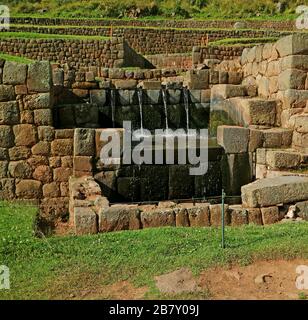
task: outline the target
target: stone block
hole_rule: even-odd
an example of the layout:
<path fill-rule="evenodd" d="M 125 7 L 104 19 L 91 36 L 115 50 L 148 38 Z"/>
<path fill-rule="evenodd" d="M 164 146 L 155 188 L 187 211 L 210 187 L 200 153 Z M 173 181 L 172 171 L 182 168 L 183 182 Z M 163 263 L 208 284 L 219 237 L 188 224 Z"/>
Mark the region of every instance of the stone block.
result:
<path fill-rule="evenodd" d="M 245 96 L 246 94 L 246 90 L 245 86 L 228 84 L 218 84 L 220 85 L 215 85 L 212 87 L 211 94 L 211 99 L 214 100 L 221 100 L 230 98 L 235 97 Z"/>
<path fill-rule="evenodd" d="M 10 200 L 14 199 L 15 195 L 15 179 L 0 179 L 0 200 Z"/>
<path fill-rule="evenodd" d="M 291 145 L 292 141 L 292 135 L 293 131 L 289 129 L 279 128 L 271 128 L 273 129 L 269 129 L 263 130 L 263 147 L 266 148 L 272 148 L 287 147 Z"/>
<path fill-rule="evenodd" d="M 53 173 L 54 175 L 54 181 L 59 182 L 67 182 L 69 181 L 69 177 L 73 175 L 73 170 L 70 168 L 65 168 L 61 167 L 59 168 L 55 168 Z"/>
<path fill-rule="evenodd" d="M 28 147 L 22 146 L 18 147 L 16 147 L 10 148 L 8 154 L 9 152 L 9 159 L 12 161 L 24 160 L 29 158 L 31 154 L 31 150 Z M 1 161 L 1 156 L 0 159 Z"/>
<path fill-rule="evenodd" d="M 7 125 L 11 125 L 18 124 L 19 122 L 19 111 L 17 103 L 18 102 L 13 101 L 11 102 L 0 102 L 0 125 L 7 124 Z"/>
<path fill-rule="evenodd" d="M 126 230 L 137 230 L 141 228 L 140 217 L 140 210 L 137 208 L 131 208 L 128 206 L 122 206 L 118 205 L 120 206 L 108 207 L 104 208 L 100 210 L 99 214 L 99 232 L 106 232 Z"/>
<path fill-rule="evenodd" d="M 51 142 L 51 154 L 54 156 L 69 156 L 73 154 L 73 146 L 72 139 L 57 139 Z"/>
<path fill-rule="evenodd" d="M 46 141 L 50 142 L 54 140 L 55 136 L 55 131 L 54 127 L 50 126 L 39 126 L 38 129 L 38 136 L 39 140 L 44 141 Z"/>
<path fill-rule="evenodd" d="M 210 205 L 210 222 L 211 226 L 218 227 L 220 227 L 222 222 L 222 205 L 220 204 L 216 204 L 214 205 Z M 224 210 L 224 219 L 225 225 L 229 225 L 231 222 L 230 212 L 228 209 L 228 205 L 225 205 Z"/>
<path fill-rule="evenodd" d="M 42 185 L 40 181 L 32 180 L 20 180 L 16 185 L 16 194 L 17 198 L 24 199 L 40 199 L 42 196 Z"/>
<path fill-rule="evenodd" d="M 248 213 L 248 220 L 249 224 L 263 225 L 262 224 L 262 216 L 260 208 L 246 208 L 246 209 Z"/>
<path fill-rule="evenodd" d="M 15 100 L 15 91 L 13 86 L 11 85 L 0 85 L 0 102 L 9 101 Z"/>
<path fill-rule="evenodd" d="M 75 156 L 73 159 L 73 166 L 74 170 L 78 171 L 82 171 L 91 172 L 93 169 L 92 164 L 93 158 L 88 156 Z"/>
<path fill-rule="evenodd" d="M 24 84 L 26 80 L 27 72 L 27 65 L 25 64 L 8 61 L 6 61 L 3 70 L 3 83 L 6 84 L 18 85 L 19 84 Z"/>
<path fill-rule="evenodd" d="M 80 235 L 95 234 L 98 232 L 98 228 L 97 217 L 93 210 L 91 208 L 81 207 L 75 207 L 74 210 L 74 222 L 75 230 L 76 234 Z"/>
<path fill-rule="evenodd" d="M 33 63 L 31 63 L 28 67 L 28 74 L 27 85 L 29 92 L 49 92 L 51 88 L 52 82 L 52 78 L 51 69 L 49 61 L 37 61 Z"/>
<path fill-rule="evenodd" d="M 33 171 L 31 167 L 26 161 L 22 160 L 20 161 L 14 161 L 9 163 L 8 169 L 10 176 L 10 177 L 14 178 L 25 179 L 31 179 L 32 177 L 32 173 Z"/>
<path fill-rule="evenodd" d="M 124 90 L 131 89 L 135 89 L 137 86 L 137 81 L 133 79 L 127 79 L 123 80 L 114 80 L 113 82 L 117 90 L 118 89 L 126 89 Z"/>
<path fill-rule="evenodd" d="M 74 155 L 77 156 L 93 156 L 95 152 L 95 130 L 91 129 L 83 129 L 77 128 L 79 129 L 75 129 L 74 140 Z"/>
<path fill-rule="evenodd" d="M 231 220 L 231 226 L 239 226 L 248 224 L 248 213 L 246 209 L 242 208 L 242 206 L 240 205 L 232 205 L 228 207 L 228 208 Z"/>
<path fill-rule="evenodd" d="M 217 129 L 217 143 L 222 146 L 225 150 L 226 153 L 245 153 L 248 151 L 249 133 L 249 129 L 241 127 L 235 126 L 219 126 Z"/>
<path fill-rule="evenodd" d="M 289 151 L 277 150 L 268 150 L 266 153 L 266 162 L 271 169 L 288 169 L 297 168 L 299 165 L 301 161 L 301 155 L 298 153 L 293 152 Z"/>
<path fill-rule="evenodd" d="M 60 192 L 60 188 L 58 183 L 54 182 L 46 184 L 43 187 L 43 197 L 46 198 L 56 198 L 61 196 Z"/>
<path fill-rule="evenodd" d="M 13 131 L 11 127 L 6 125 L 1 125 L 0 128 L 0 147 L 3 148 L 8 148 L 13 147 L 14 143 L 14 136 Z"/>
<path fill-rule="evenodd" d="M 278 40 L 275 45 L 276 49 L 281 57 L 284 57 L 290 55 L 306 54 L 307 53 L 308 43 L 308 38 L 306 34 L 296 33 L 295 32 L 294 34 L 284 37 Z"/>
<path fill-rule="evenodd" d="M 33 155 L 43 155 L 48 156 L 50 153 L 50 143 L 45 141 L 40 141 L 35 145 L 31 148 L 31 150 Z"/>
<path fill-rule="evenodd" d="M 43 182 L 41 183 L 46 184 L 52 182 L 53 178 L 53 174 L 52 169 L 48 166 L 43 165 L 41 166 L 36 167 L 33 173 L 33 178 L 37 180 Z"/>
<path fill-rule="evenodd" d="M 15 145 L 18 146 L 28 146 L 30 147 L 37 143 L 37 133 L 36 129 L 33 125 L 27 124 L 23 124 L 19 125 L 14 125 L 13 130 L 15 137 Z"/>
<path fill-rule="evenodd" d="M 175 214 L 174 210 L 170 209 L 154 209 L 156 210 L 149 211 L 145 211 L 141 212 L 141 219 L 142 227 L 144 228 L 165 227 L 175 227 L 176 225 Z"/>
<path fill-rule="evenodd" d="M 38 126 L 52 126 L 53 124 L 53 119 L 52 110 L 50 109 L 37 109 L 39 110 L 34 110 L 34 123 Z"/>
<path fill-rule="evenodd" d="M 305 83 L 307 75 L 307 73 L 308 72 L 295 69 L 288 69 L 279 74 L 278 79 L 278 86 L 279 90 L 283 90 L 282 91 L 290 89 L 304 90 L 305 88 Z"/>
<path fill-rule="evenodd" d="M 177 227 L 188 227 L 190 226 L 189 222 L 188 213 L 186 209 L 187 208 L 179 208 L 181 209 L 175 210 L 176 224 Z"/>
<path fill-rule="evenodd" d="M 276 206 L 270 206 L 272 207 L 267 207 L 261 208 L 262 220 L 264 225 L 271 224 L 275 223 L 279 221 L 279 208 Z"/>
<path fill-rule="evenodd" d="M 90 90 L 90 99 L 91 103 L 95 104 L 99 107 L 98 108 L 102 107 L 106 104 L 107 98 L 106 90 Z"/>
<path fill-rule="evenodd" d="M 186 209 L 188 213 L 189 221 L 191 227 L 205 227 L 210 226 L 210 210 L 208 202 L 207 204 L 197 204 L 196 206 L 192 207 Z"/>
<path fill-rule="evenodd" d="M 295 204 L 296 210 L 296 215 L 301 218 L 307 221 L 308 221 L 308 201 L 301 201 L 303 202 L 298 202 Z"/>
<path fill-rule="evenodd" d="M 0 161 L 0 178 L 7 178 L 8 176 L 8 161 Z"/>
<path fill-rule="evenodd" d="M 241 188 L 242 194 L 242 200 L 243 206 L 248 208 L 257 207 L 273 206 L 282 203 L 286 204 L 289 203 L 293 203 L 298 201 L 307 200 L 308 196 L 308 178 L 304 177 L 294 176 L 280 176 L 282 177 L 268 178 L 262 179 L 246 185 Z"/>

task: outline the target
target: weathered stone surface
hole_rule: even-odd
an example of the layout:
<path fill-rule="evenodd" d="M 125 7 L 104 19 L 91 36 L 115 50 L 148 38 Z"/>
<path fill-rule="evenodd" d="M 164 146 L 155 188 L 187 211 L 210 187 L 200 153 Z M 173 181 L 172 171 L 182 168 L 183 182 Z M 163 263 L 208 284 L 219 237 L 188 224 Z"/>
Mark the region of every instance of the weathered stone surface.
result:
<path fill-rule="evenodd" d="M 221 225 L 222 219 L 222 205 L 220 204 L 216 204 L 214 205 L 210 205 L 210 222 L 211 226 L 218 227 L 222 226 Z M 224 208 L 224 219 L 225 225 L 229 225 L 231 221 L 230 212 L 228 209 L 228 205 L 225 205 Z"/>
<path fill-rule="evenodd" d="M 117 172 L 112 170 L 113 171 L 104 171 L 97 173 L 94 177 L 96 182 L 97 181 L 98 182 L 102 190 L 102 194 L 108 198 L 109 199 L 113 199 L 115 196 L 117 186 L 116 181 L 117 176 Z"/>
<path fill-rule="evenodd" d="M 287 69 L 291 69 L 308 70 L 308 55 L 290 55 L 292 56 L 287 56 L 283 58 L 280 60 L 281 70 L 283 71 Z"/>
<path fill-rule="evenodd" d="M 51 87 L 52 79 L 50 63 L 47 61 L 37 61 L 35 62 L 30 64 L 28 68 L 28 73 L 27 86 L 29 91 L 32 92 L 49 92 L 49 91 Z"/>
<path fill-rule="evenodd" d="M 74 140 L 74 155 L 77 156 L 93 156 L 95 151 L 95 130 L 91 129 L 75 129 Z"/>
<path fill-rule="evenodd" d="M 40 181 L 32 180 L 22 180 L 16 184 L 16 195 L 18 198 L 25 199 L 40 199 L 42 196 L 42 186 Z"/>
<path fill-rule="evenodd" d="M 34 123 L 38 126 L 50 126 L 53 124 L 53 120 L 52 111 L 51 109 L 37 109 L 39 110 L 34 110 Z"/>
<path fill-rule="evenodd" d="M 16 124 L 19 122 L 19 112 L 17 102 L 13 101 L 11 102 L 0 102 L 0 125 L 5 124 L 11 125 Z"/>
<path fill-rule="evenodd" d="M 30 147 L 37 143 L 37 134 L 36 129 L 33 125 L 27 124 L 22 124 L 20 125 L 15 125 L 13 128 L 14 133 L 15 137 L 15 145 L 18 146 L 28 146 Z"/>
<path fill-rule="evenodd" d="M 48 166 L 41 165 L 43 166 L 39 166 L 34 170 L 33 177 L 33 178 L 40 181 L 44 184 L 52 182 L 53 178 L 53 176 L 52 169 Z"/>
<path fill-rule="evenodd" d="M 65 157 L 61 157 L 61 163 L 62 167 L 67 168 L 73 168 L 73 157 L 71 156 L 63 156 Z"/>
<path fill-rule="evenodd" d="M 8 176 L 7 171 L 8 173 L 8 161 L 0 161 L 0 178 L 7 178 Z"/>
<path fill-rule="evenodd" d="M 222 146 L 225 150 L 226 153 L 245 153 L 248 151 L 249 133 L 249 129 L 241 127 L 235 126 L 219 126 L 217 129 L 217 143 Z"/>
<path fill-rule="evenodd" d="M 210 211 L 209 204 L 197 204 L 199 205 L 189 208 L 186 209 L 188 213 L 189 221 L 191 227 L 203 227 L 210 226 Z"/>
<path fill-rule="evenodd" d="M 248 220 L 249 224 L 263 225 L 262 224 L 262 219 L 261 210 L 258 208 L 246 208 L 246 209 L 248 213 Z"/>
<path fill-rule="evenodd" d="M 6 61 L 3 70 L 3 83 L 6 84 L 10 84 L 15 85 L 20 84 L 24 84 L 26 80 L 27 72 L 27 65 L 25 64 L 8 61 Z"/>
<path fill-rule="evenodd" d="M 91 172 L 92 170 L 92 163 L 93 159 L 92 157 L 84 156 L 75 156 L 73 159 L 73 166 L 74 170 L 81 171 L 86 171 Z"/>
<path fill-rule="evenodd" d="M 223 187 L 228 195 L 240 195 L 242 186 L 252 181 L 252 170 L 248 152 L 241 154 L 237 153 L 235 154 L 229 154 L 223 155 L 221 165 L 222 163 L 222 181 Z"/>
<path fill-rule="evenodd" d="M 0 200 L 12 200 L 15 196 L 15 179 L 0 179 Z"/>
<path fill-rule="evenodd" d="M 0 85 L 0 101 L 10 101 L 15 100 L 15 94 L 14 87 L 11 85 Z"/>
<path fill-rule="evenodd" d="M 14 161 L 9 163 L 9 167 L 8 168 L 10 175 L 12 178 L 29 179 L 32 177 L 32 169 L 30 165 L 25 161 L 21 160 L 22 161 Z"/>
<path fill-rule="evenodd" d="M 174 210 L 170 209 L 158 209 L 151 211 L 147 211 L 141 212 L 141 221 L 143 228 L 161 227 L 170 226 L 176 226 L 175 215 L 175 214 Z"/>
<path fill-rule="evenodd" d="M 266 153 L 266 162 L 270 167 L 272 169 L 295 168 L 300 164 L 301 160 L 301 154 L 290 151 L 276 150 L 268 150 Z"/>
<path fill-rule="evenodd" d="M 75 230 L 76 234 L 81 235 L 92 234 L 96 234 L 98 231 L 97 217 L 93 210 L 91 208 L 81 207 L 75 207 L 74 210 L 74 222 Z"/>
<path fill-rule="evenodd" d="M 71 139 L 58 139 L 51 142 L 51 152 L 53 156 L 68 156 L 73 154 L 73 144 Z"/>
<path fill-rule="evenodd" d="M 215 85 L 212 87 L 211 94 L 211 99 L 213 100 L 220 99 L 218 100 L 224 99 L 228 99 L 228 98 L 244 96 L 246 95 L 246 90 L 245 86 L 229 84 L 218 84 L 220 85 Z"/>
<path fill-rule="evenodd" d="M 46 198 L 56 198 L 61 196 L 60 191 L 59 184 L 55 182 L 51 182 L 53 183 L 45 184 L 43 187 L 43 196 Z M 66 194 L 65 196 L 67 196 Z"/>
<path fill-rule="evenodd" d="M 4 148 L 8 148 L 13 147 L 14 143 L 14 138 L 13 131 L 11 127 L 6 125 L 1 125 L 0 128 L 0 147 Z"/>
<path fill-rule="evenodd" d="M 90 93 L 90 101 L 95 104 L 99 107 L 103 107 L 106 103 L 106 90 L 91 90 Z"/>
<path fill-rule="evenodd" d="M 27 161 L 34 170 L 37 166 L 42 165 L 48 165 L 48 158 L 46 156 L 32 155 L 32 157 L 27 160 Z"/>
<path fill-rule="evenodd" d="M 175 211 L 176 219 L 176 226 L 179 227 L 188 227 L 190 225 L 189 222 L 188 213 L 186 209 L 187 208 L 181 208 Z"/>
<path fill-rule="evenodd" d="M 251 152 L 255 152 L 257 149 L 262 147 L 263 145 L 263 133 L 261 130 L 252 128 L 249 128 L 250 133 L 249 138 L 249 142 L 248 151 Z"/>
<path fill-rule="evenodd" d="M 5 148 L 0 148 L 0 160 L 8 160 L 9 158 L 9 154 L 7 149 Z"/>
<path fill-rule="evenodd" d="M 289 55 L 305 54 L 307 53 L 308 43 L 308 38 L 306 34 L 295 33 L 293 34 L 282 38 L 277 41 L 275 46 L 281 58 Z"/>
<path fill-rule="evenodd" d="M 124 206 L 114 206 L 116 207 L 103 208 L 99 213 L 99 231 L 102 232 L 118 231 L 123 230 L 133 230 L 140 229 L 140 213 L 139 209 L 135 208 L 131 208 Z"/>
<path fill-rule="evenodd" d="M 31 153 L 30 149 L 28 147 L 22 146 L 18 146 L 20 147 L 14 147 L 9 149 L 9 157 L 11 161 L 15 161 L 27 159 L 30 157 Z"/>
<path fill-rule="evenodd" d="M 123 80 L 117 80 L 113 81 L 114 84 L 117 89 L 132 89 L 136 88 L 137 84 L 137 81 L 133 79 L 128 79 Z"/>
<path fill-rule="evenodd" d="M 68 181 L 70 176 L 72 176 L 73 172 L 74 171 L 70 168 L 65 168 L 59 167 L 61 168 L 55 168 L 54 171 L 54 181 L 59 182 L 66 182 Z"/>
<path fill-rule="evenodd" d="M 304 90 L 305 88 L 305 81 L 307 76 L 307 72 L 295 69 L 288 69 L 279 74 L 278 79 L 278 86 L 279 90 L 284 90 L 293 89 Z"/>
<path fill-rule="evenodd" d="M 307 221 L 308 221 L 308 201 L 303 201 L 295 204 L 296 210 L 296 215 L 301 218 Z"/>
<path fill-rule="evenodd" d="M 273 206 L 271 207 L 267 207 L 261 208 L 261 211 L 263 223 L 264 225 L 268 224 L 272 224 L 278 222 L 279 220 L 279 209 L 277 206 Z"/>
<path fill-rule="evenodd" d="M 290 146 L 292 142 L 292 137 L 293 131 L 289 129 L 279 128 L 271 128 L 273 129 L 262 130 L 263 132 L 263 147 L 265 148 L 269 148 L 286 147 Z"/>
<path fill-rule="evenodd" d="M 243 225 L 248 224 L 248 212 L 240 205 L 232 205 L 228 207 L 228 208 L 231 220 L 231 226 L 239 226 Z"/>
<path fill-rule="evenodd" d="M 307 200 L 308 198 L 308 178 L 304 177 L 294 176 L 280 176 L 282 177 L 271 178 L 267 178 L 256 181 L 250 184 L 246 185 L 241 188 L 242 192 L 242 202 L 244 207 L 252 208 L 253 207 L 273 206 L 282 203 L 290 203 L 298 201 Z"/>

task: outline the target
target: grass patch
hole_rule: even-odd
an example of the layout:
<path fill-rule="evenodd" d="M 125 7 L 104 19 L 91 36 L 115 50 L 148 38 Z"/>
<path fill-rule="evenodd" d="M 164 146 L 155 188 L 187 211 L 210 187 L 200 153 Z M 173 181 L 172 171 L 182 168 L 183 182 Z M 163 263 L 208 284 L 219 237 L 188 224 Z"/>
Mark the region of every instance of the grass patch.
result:
<path fill-rule="evenodd" d="M 265 37 L 261 38 L 227 38 L 211 42 L 209 42 L 209 46 L 234 46 L 251 45 L 267 43 L 271 42 L 275 42 L 280 38 L 274 37 Z"/>
<path fill-rule="evenodd" d="M 236 263 L 245 265 L 259 259 L 282 259 L 308 258 L 308 223 L 278 224 L 265 227 L 249 226 L 234 228 L 227 227 L 226 232 L 227 247 L 224 251 L 220 247 L 220 228 L 159 228 L 101 234 L 90 236 L 78 236 L 53 237 L 42 239 L 34 238 L 32 228 L 37 208 L 4 203 L 0 203 L 0 264 L 6 265 L 10 268 L 11 278 L 11 291 L 0 290 L 0 299 L 35 299 L 68 298 L 71 291 L 77 289 L 92 288 L 94 284 L 107 285 L 127 280 L 137 286 L 146 286 L 150 288 L 147 298 L 162 298 L 155 289 L 153 277 L 183 267 L 191 268 L 195 275 L 209 266 L 223 266 Z"/>
<path fill-rule="evenodd" d="M 0 34 L 0 38 L 13 38 L 34 39 L 64 39 L 71 40 L 69 39 L 86 40 L 105 40 L 109 39 L 109 37 L 99 36 L 92 36 L 72 35 L 52 34 L 48 34 L 29 32 L 1 32 Z"/>
<path fill-rule="evenodd" d="M 11 55 L 3 53 L 0 52 L 0 59 L 3 59 L 7 61 L 17 62 L 19 63 L 28 64 L 34 61 L 32 60 L 27 58 L 16 56 Z"/>

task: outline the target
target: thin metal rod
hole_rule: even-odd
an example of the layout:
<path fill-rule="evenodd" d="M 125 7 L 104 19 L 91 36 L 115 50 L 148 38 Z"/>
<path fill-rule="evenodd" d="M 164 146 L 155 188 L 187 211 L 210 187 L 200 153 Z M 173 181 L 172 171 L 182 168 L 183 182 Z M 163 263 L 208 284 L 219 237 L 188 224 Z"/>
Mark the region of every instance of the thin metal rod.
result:
<path fill-rule="evenodd" d="M 225 193 L 223 188 L 222 191 L 222 207 L 221 218 L 222 234 L 222 240 L 221 245 L 224 250 L 225 247 L 225 206 L 224 206 L 226 194 Z"/>

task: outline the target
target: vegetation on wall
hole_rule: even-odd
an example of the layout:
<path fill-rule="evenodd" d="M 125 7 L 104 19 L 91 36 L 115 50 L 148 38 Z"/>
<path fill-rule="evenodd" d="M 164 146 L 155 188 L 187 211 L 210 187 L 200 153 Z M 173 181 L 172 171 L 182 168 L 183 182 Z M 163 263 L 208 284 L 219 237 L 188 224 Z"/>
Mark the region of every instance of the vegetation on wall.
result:
<path fill-rule="evenodd" d="M 77 1 L 69 0 L 30 0 L 26 1 L 18 0 L 4 0 L 3 3 L 9 5 L 14 15 L 37 15 L 63 17 L 100 18 L 108 17 L 117 18 L 136 18 L 149 17 L 153 18 L 158 17 L 188 18 L 192 17 L 199 18 L 219 18 L 223 19 L 256 18 L 294 18 L 296 6 L 306 4 L 308 4 L 308 0 L 260 0 L 256 1 L 238 0 L 228 1 L 230 0 L 81 0 Z"/>

